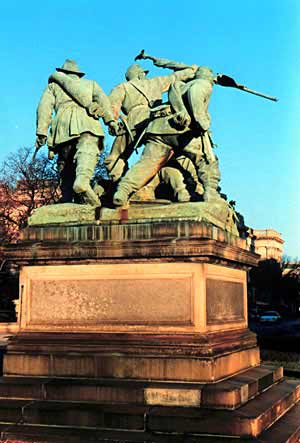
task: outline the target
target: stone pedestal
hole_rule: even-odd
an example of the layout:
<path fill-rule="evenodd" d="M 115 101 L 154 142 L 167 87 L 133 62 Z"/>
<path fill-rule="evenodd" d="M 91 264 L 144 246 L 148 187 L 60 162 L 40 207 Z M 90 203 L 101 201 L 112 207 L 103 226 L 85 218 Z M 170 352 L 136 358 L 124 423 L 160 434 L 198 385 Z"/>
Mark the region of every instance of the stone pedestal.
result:
<path fill-rule="evenodd" d="M 300 383 L 283 380 L 282 368 L 261 366 L 255 335 L 249 331 L 247 323 L 247 269 L 257 263 L 258 256 L 247 249 L 245 241 L 220 228 L 196 219 L 132 220 L 122 216 L 119 221 L 104 221 L 78 225 L 31 226 L 24 231 L 22 241 L 17 245 L 7 245 L 5 252 L 6 260 L 15 262 L 20 267 L 20 292 L 21 296 L 19 332 L 10 340 L 4 360 L 4 376 L 0 381 L 0 431 L 5 438 L 22 438 L 33 441 L 60 442 L 152 442 L 217 442 L 228 443 L 233 441 L 292 443 L 300 436 L 299 413 Z"/>
<path fill-rule="evenodd" d="M 196 221 L 169 220 L 149 223 L 133 223 L 69 226 L 35 226 L 27 228 L 23 235 L 25 239 L 16 247 L 10 246 L 6 254 L 20 265 L 20 285 L 21 301 L 19 334 L 10 342 L 4 364 L 5 375 L 75 376 L 110 377 L 140 379 L 213 382 L 259 364 L 259 353 L 254 335 L 247 328 L 247 267 L 256 263 L 257 256 L 243 248 L 242 241 L 219 228 Z"/>

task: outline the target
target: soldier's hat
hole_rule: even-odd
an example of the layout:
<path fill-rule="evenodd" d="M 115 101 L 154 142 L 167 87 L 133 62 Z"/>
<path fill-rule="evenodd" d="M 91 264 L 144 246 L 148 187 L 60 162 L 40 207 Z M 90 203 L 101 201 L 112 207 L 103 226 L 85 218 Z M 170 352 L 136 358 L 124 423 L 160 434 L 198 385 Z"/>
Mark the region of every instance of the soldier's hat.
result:
<path fill-rule="evenodd" d="M 146 76 L 149 72 L 149 71 L 144 69 L 138 64 L 132 64 L 134 65 L 130 65 L 125 74 L 125 77 L 127 81 L 129 81 L 137 77 L 138 77 L 139 74 L 143 72 Z"/>
<path fill-rule="evenodd" d="M 85 73 L 81 72 L 77 64 L 74 60 L 66 59 L 62 67 L 56 68 L 57 71 L 61 72 L 70 73 L 74 73 L 81 77 L 85 75 Z"/>

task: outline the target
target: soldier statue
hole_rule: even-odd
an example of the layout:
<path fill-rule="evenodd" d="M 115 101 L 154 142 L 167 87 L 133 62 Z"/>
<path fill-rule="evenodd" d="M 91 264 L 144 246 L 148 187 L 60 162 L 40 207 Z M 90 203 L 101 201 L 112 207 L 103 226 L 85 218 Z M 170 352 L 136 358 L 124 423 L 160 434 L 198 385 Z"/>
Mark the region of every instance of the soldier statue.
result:
<path fill-rule="evenodd" d="M 204 156 L 216 162 L 212 149 L 208 133 L 210 122 L 210 117 L 208 111 L 208 105 L 215 78 L 211 69 L 204 67 L 199 67 L 196 72 L 194 79 L 186 83 L 178 81 L 169 90 L 169 104 L 160 112 L 154 113 L 153 118 L 147 127 L 145 137 L 145 147 L 140 159 L 126 174 L 121 180 L 114 196 L 113 202 L 117 206 L 125 205 L 131 195 L 147 184 L 168 162 L 173 157 L 178 157 L 196 140 L 196 145 L 200 153 L 199 160 Z M 220 195 L 217 191 L 217 186 L 220 176 L 217 168 L 216 174 L 210 174 L 211 180 L 207 182 L 206 196 L 205 200 L 219 199 Z"/>
<path fill-rule="evenodd" d="M 116 135 L 118 126 L 114 119 L 109 100 L 100 87 L 95 81 L 82 79 L 85 74 L 79 70 L 77 63 L 72 60 L 66 60 L 61 68 L 57 68 L 55 73 L 50 76 L 48 84 L 40 100 L 37 111 L 36 146 L 37 150 L 47 142 L 49 150 L 49 158 L 53 158 L 54 154 L 58 154 L 57 162 L 61 180 L 61 202 L 77 202 L 81 200 L 86 204 L 95 205 L 100 205 L 99 198 L 91 187 L 91 181 L 100 152 L 103 148 L 104 131 L 98 119 L 103 118 L 105 124 L 109 126 L 111 132 Z"/>
<path fill-rule="evenodd" d="M 173 157 L 171 161 L 176 167 L 190 175 L 199 195 L 206 201 L 219 198 L 219 191 L 220 173 L 218 159 L 214 153 L 213 146 L 214 148 L 209 129 L 199 137 L 193 137 L 188 145 L 184 147 L 179 156 Z M 192 100 L 194 109 L 192 112 L 201 112 L 202 125 L 205 125 L 205 118 L 209 116 L 207 109 L 208 105 L 208 100 L 206 103 L 202 101 L 201 96 L 204 90 L 199 81 L 195 82 L 189 82 L 187 88 L 182 81 L 178 80 L 169 87 L 169 101 L 172 105 L 171 110 L 175 113 L 174 120 L 179 126 L 189 125 L 191 121 L 191 117 L 188 110 L 189 106 L 185 107 L 186 96 L 192 94 L 191 90 L 196 91 Z M 167 59 L 155 57 L 147 54 L 143 50 L 136 56 L 135 60 L 145 59 L 149 59 L 158 67 L 163 67 L 166 63 L 176 71 L 188 68 L 190 66 L 185 64 L 176 62 L 171 62 Z M 220 79 L 226 77 L 226 80 L 234 80 L 229 77 L 221 75 L 217 75 L 214 79 L 214 84 L 220 84 Z M 199 104 L 195 107 L 198 99 Z M 194 168 L 197 170 L 195 175 Z M 224 79 L 222 84 L 224 85 Z M 199 115 L 196 119 L 199 119 Z"/>
<path fill-rule="evenodd" d="M 174 71 L 171 75 L 163 76 L 158 76 L 150 79 L 146 78 L 148 71 L 143 69 L 140 65 L 136 64 L 131 65 L 127 70 L 125 75 L 126 81 L 113 88 L 109 96 L 115 119 L 119 118 L 121 109 L 123 113 L 122 117 L 124 129 L 123 134 L 118 136 L 114 141 L 110 155 L 104 161 L 110 177 L 113 181 L 117 181 L 126 171 L 128 167 L 127 161 L 132 153 L 134 148 L 138 146 L 141 141 L 141 136 L 149 120 L 151 110 L 162 103 L 162 94 L 168 90 L 175 81 L 193 79 L 197 66 L 185 66 L 178 70 L 178 64 L 166 59 L 161 59 L 160 67 L 172 69 Z"/>

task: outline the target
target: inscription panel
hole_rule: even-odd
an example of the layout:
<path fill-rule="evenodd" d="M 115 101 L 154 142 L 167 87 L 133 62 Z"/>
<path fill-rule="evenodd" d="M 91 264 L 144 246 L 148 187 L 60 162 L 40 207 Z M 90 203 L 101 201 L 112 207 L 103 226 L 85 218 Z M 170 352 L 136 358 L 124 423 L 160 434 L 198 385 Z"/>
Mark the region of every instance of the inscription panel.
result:
<path fill-rule="evenodd" d="M 181 275 L 163 275 L 155 274 L 144 277 L 135 275 L 123 277 L 118 275 L 114 278 L 80 279 L 76 280 L 58 279 L 52 279 L 30 280 L 30 316 L 29 321 L 30 325 L 39 324 L 94 324 L 105 323 L 122 324 L 126 323 L 133 324 L 167 324 L 171 323 L 182 324 L 192 324 L 192 305 L 193 301 L 192 280 L 192 274 Z"/>
<path fill-rule="evenodd" d="M 200 406 L 201 398 L 201 389 L 173 389 L 151 388 L 146 388 L 144 391 L 145 403 L 149 405 L 158 406 L 160 405 L 165 406 L 186 406 L 195 407 Z"/>
<path fill-rule="evenodd" d="M 207 323 L 208 325 L 243 321 L 245 320 L 244 305 L 244 286 L 242 282 L 238 282 L 208 278 L 206 281 L 206 305 Z"/>

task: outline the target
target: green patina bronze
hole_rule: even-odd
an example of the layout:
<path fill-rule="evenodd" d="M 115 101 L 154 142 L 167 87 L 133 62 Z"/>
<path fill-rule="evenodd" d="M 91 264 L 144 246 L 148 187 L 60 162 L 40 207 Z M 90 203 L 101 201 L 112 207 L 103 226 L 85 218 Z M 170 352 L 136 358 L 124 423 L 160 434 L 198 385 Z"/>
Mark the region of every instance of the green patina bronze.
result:
<path fill-rule="evenodd" d="M 127 69 L 125 77 L 127 81 L 113 88 L 109 96 L 115 119 L 119 118 L 121 110 L 123 114 L 122 118 L 126 126 L 123 134 L 117 137 L 112 147 L 111 153 L 105 160 L 106 167 L 112 180 L 116 181 L 121 177 L 128 166 L 128 159 L 132 153 L 135 147 L 139 146 L 139 141 L 143 132 L 149 121 L 151 109 L 162 103 L 162 94 L 168 91 L 170 86 L 176 81 L 180 80 L 184 81 L 193 78 L 195 73 L 195 68 L 189 67 L 184 68 L 166 76 L 158 76 L 150 79 L 146 78 L 147 72 L 141 66 L 134 64 Z M 166 59 L 161 59 L 160 64 L 161 67 L 175 70 L 176 63 Z"/>
<path fill-rule="evenodd" d="M 103 129 L 99 121 L 100 116 L 113 131 L 118 126 L 114 120 L 109 100 L 100 87 L 95 81 L 82 79 L 84 75 L 79 69 L 76 62 L 67 59 L 63 66 L 50 76 L 48 84 L 40 100 L 37 111 L 37 136 L 36 143 L 37 149 L 47 142 L 51 158 L 54 152 L 58 154 L 58 163 L 61 179 L 62 202 L 78 201 L 79 194 L 85 203 L 93 205 L 100 205 L 99 199 L 90 184 L 98 158 L 99 153 L 103 148 L 103 142 L 104 134 Z"/>
<path fill-rule="evenodd" d="M 222 84 L 221 77 L 214 74 L 210 68 L 176 62 L 168 59 L 151 56 L 142 51 L 134 60 L 151 60 L 155 66 L 174 71 L 168 75 L 147 78 L 148 71 L 138 64 L 130 65 L 125 74 L 126 81 L 114 87 L 108 97 L 95 81 L 82 79 L 84 75 L 74 61 L 68 60 L 50 76 L 48 84 L 41 98 L 37 112 L 37 150 L 48 141 L 49 155 L 58 154 L 57 162 L 61 177 L 62 202 L 67 204 L 37 209 L 28 224 L 71 223 L 98 223 L 109 217 L 114 222 L 121 216 L 118 207 L 127 207 L 130 201 L 134 209 L 128 212 L 136 219 L 151 213 L 156 218 L 170 218 L 173 210 L 174 217 L 200 217 L 217 226 L 221 226 L 232 233 L 237 234 L 235 211 L 219 193 L 220 171 L 211 136 L 208 107 L 214 84 Z M 104 133 L 99 119 L 103 120 L 115 137 L 110 154 L 103 160 L 111 181 L 117 185 L 108 187 L 101 198 L 96 188 L 92 188 L 91 183 L 99 153 L 103 147 Z M 140 160 L 130 168 L 128 162 L 133 152 L 142 146 L 142 154 Z M 92 208 L 101 205 L 101 201 L 113 203 L 116 209 L 104 209 L 99 213 Z M 162 103 L 163 92 L 168 92 L 168 102 Z M 161 202 L 153 211 L 148 205 Z M 166 195 L 161 189 L 162 185 L 168 190 Z M 149 209 L 145 211 L 142 206 L 143 202 Z M 184 203 L 180 210 L 176 203 Z"/>
<path fill-rule="evenodd" d="M 159 171 L 168 166 L 169 159 L 185 156 L 192 160 L 197 170 L 198 176 L 202 183 L 204 190 L 204 201 L 220 199 L 217 189 L 220 177 L 217 160 L 213 152 L 209 134 L 210 118 L 208 111 L 208 105 L 213 86 L 215 76 L 209 68 L 202 67 L 197 69 L 194 79 L 185 82 L 177 80 L 169 87 L 169 103 L 150 114 L 144 137 L 145 145 L 141 158 L 126 174 L 121 180 L 114 198 L 114 205 L 121 206 L 125 204 L 132 193 L 136 192 L 149 182 Z"/>

